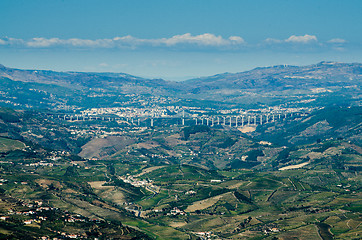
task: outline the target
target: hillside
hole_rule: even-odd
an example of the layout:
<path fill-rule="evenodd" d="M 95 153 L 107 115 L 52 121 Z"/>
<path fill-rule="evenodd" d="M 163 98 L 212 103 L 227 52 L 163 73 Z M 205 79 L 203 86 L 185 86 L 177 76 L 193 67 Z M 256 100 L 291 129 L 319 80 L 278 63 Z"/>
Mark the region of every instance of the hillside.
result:
<path fill-rule="evenodd" d="M 322 62 L 321 63 L 305 66 L 289 66 L 287 65 L 259 68 L 244 72 L 236 73 L 226 73 L 213 76 L 194 79 L 185 81 L 188 97 L 192 98 L 227 102 L 231 104 L 239 103 L 245 106 L 257 106 L 261 104 L 275 105 L 288 103 L 297 106 L 323 106 L 337 104 L 347 104 L 351 102 L 360 102 L 361 85 L 362 77 L 361 73 L 362 65 L 358 63 L 346 64 L 348 63 Z"/>
<path fill-rule="evenodd" d="M 259 125 L 254 132 L 244 133 L 226 126 L 211 127 L 204 125 L 185 126 L 172 124 L 167 126 L 141 127 L 131 127 L 106 121 L 66 121 L 54 117 L 49 113 L 0 108 L 0 116 L 2 129 L 0 161 L 0 213 L 4 220 L 0 220 L 0 237 L 9 238 L 52 236 L 59 237 L 61 233 L 67 235 L 76 235 L 80 238 L 111 237 L 125 239 L 172 239 L 198 239 L 200 231 L 207 232 L 215 238 L 231 239 L 248 238 L 277 238 L 285 239 L 302 236 L 306 239 L 337 237 L 343 239 L 352 239 L 361 232 L 360 198 L 362 158 L 360 122 L 361 107 L 346 108 L 326 108 L 308 115 Z"/>
<path fill-rule="evenodd" d="M 258 68 L 249 71 L 237 73 L 226 73 L 213 76 L 194 79 L 185 81 L 195 89 L 199 89 L 199 91 L 217 89 L 231 89 L 235 88 L 240 89 L 250 89 L 261 90 L 266 92 L 271 91 L 281 91 L 289 89 L 303 89 L 310 90 L 314 88 L 327 88 L 354 86 L 356 85 L 360 87 L 362 80 L 362 64 L 356 63 L 346 64 L 348 63 L 325 62 L 321 62 L 317 64 L 305 66 L 294 66 L 284 65 L 268 67 Z"/>
<path fill-rule="evenodd" d="M 89 107 L 97 107 L 114 105 L 118 105 L 136 100 L 132 97 L 135 92 L 141 96 L 154 96 L 165 95 L 174 91 L 171 86 L 175 84 L 159 79 L 147 79 L 133 76 L 121 73 L 104 73 L 70 72 L 60 72 L 40 70 L 25 70 L 9 68 L 0 65 L 0 101 L 2 105 L 10 107 L 23 108 L 37 108 L 57 110 L 62 109 L 69 109 Z"/>
<path fill-rule="evenodd" d="M 18 69 L 8 68 L 0 64 L 0 76 L 16 81 L 32 83 L 36 83 L 51 84 L 60 86 L 80 89 L 85 88 L 96 88 L 119 87 L 125 84 L 156 85 L 161 85 L 163 81 L 159 80 L 150 81 L 151 80 L 138 77 L 122 73 L 114 73 L 70 72 L 58 72 L 46 70 L 24 70 Z"/>
<path fill-rule="evenodd" d="M 361 123 L 362 115 L 362 107 L 328 107 L 321 110 L 313 112 L 308 118 L 304 118 L 296 119 L 302 121 L 280 122 L 273 126 L 269 126 L 267 125 L 258 127 L 257 131 L 251 134 L 255 137 L 260 137 L 267 141 L 270 141 L 276 144 L 285 145 L 297 145 L 316 142 L 322 139 L 327 139 L 331 138 L 338 139 L 342 139 L 355 142 L 357 144 L 361 145 L 362 133 L 362 127 Z"/>
<path fill-rule="evenodd" d="M 141 164 L 146 163 L 156 166 L 167 164 L 186 164 L 210 170 L 252 169 L 265 171 L 274 170 L 292 165 L 296 165 L 308 162 L 308 168 L 318 167 L 329 168 L 347 168 L 352 165 L 354 169 L 358 169 L 362 166 L 358 163 L 361 152 L 361 107 L 338 108 L 328 108 L 315 112 L 308 116 L 303 116 L 279 122 L 273 122 L 258 126 L 254 132 L 242 133 L 236 130 L 231 131 L 227 126 L 211 127 L 201 125 L 193 126 L 176 126 L 141 129 L 136 132 L 123 132 L 115 136 L 109 136 L 95 137 L 83 146 L 80 156 L 90 159 L 113 160 L 121 159 L 123 161 Z M 324 159 L 325 166 L 319 162 Z"/>

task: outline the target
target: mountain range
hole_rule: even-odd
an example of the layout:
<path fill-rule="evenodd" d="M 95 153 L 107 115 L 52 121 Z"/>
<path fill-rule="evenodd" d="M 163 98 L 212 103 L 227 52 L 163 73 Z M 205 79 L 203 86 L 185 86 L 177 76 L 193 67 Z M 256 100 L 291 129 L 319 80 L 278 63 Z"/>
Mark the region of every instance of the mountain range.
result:
<path fill-rule="evenodd" d="M 281 65 L 269 67 L 257 68 L 249 71 L 236 73 L 225 73 L 207 77 L 199 78 L 186 81 L 186 83 L 197 88 L 222 89 L 261 89 L 273 91 L 274 90 L 281 90 L 291 88 L 303 88 L 307 89 L 313 87 L 320 87 L 351 86 L 361 82 L 362 78 L 362 64 L 354 63 L 350 64 L 346 63 L 326 62 L 321 62 L 317 64 L 305 66 L 297 66 Z"/>
<path fill-rule="evenodd" d="M 319 62 L 321 63 L 305 66 L 296 66 L 282 65 L 258 68 L 248 71 L 236 73 L 225 73 L 178 82 L 169 81 L 161 79 L 147 79 L 123 73 L 68 72 L 59 72 L 44 70 L 25 70 L 9 68 L 0 64 L 0 76 L 1 81 L 0 91 L 8 92 L 10 86 L 22 89 L 26 91 L 30 89 L 37 89 L 56 97 L 63 98 L 59 92 L 65 92 L 69 95 L 84 95 L 84 97 L 94 94 L 113 94 L 118 96 L 132 94 L 175 97 L 183 99 L 188 99 L 223 102 L 233 104 L 251 104 L 257 102 L 265 104 L 279 104 L 286 99 L 300 97 L 308 99 L 335 96 L 340 100 L 347 99 L 353 99 L 358 102 L 361 91 L 362 73 L 362 63 L 355 63 Z"/>

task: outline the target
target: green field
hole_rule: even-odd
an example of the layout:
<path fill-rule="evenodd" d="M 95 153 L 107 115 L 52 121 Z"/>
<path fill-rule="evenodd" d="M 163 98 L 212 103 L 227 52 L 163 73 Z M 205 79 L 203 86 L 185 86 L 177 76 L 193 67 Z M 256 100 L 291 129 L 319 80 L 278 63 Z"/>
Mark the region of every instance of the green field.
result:
<path fill-rule="evenodd" d="M 24 149 L 26 146 L 25 144 L 17 140 L 10 139 L 6 138 L 0 137 L 0 152 L 6 152 L 20 149 Z"/>

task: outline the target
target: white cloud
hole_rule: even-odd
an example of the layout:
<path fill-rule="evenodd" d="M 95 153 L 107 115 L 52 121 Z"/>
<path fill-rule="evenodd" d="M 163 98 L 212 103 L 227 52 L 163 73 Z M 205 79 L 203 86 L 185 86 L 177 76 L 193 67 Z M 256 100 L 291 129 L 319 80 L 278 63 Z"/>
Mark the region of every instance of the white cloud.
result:
<path fill-rule="evenodd" d="M 269 44 L 277 43 L 281 43 L 284 41 L 282 40 L 271 38 L 267 38 L 267 40 L 266 38 L 264 42 L 268 43 Z"/>
<path fill-rule="evenodd" d="M 18 39 L 5 37 L 5 38 L 0 39 L 0 45 L 23 45 L 25 41 L 21 39 Z"/>
<path fill-rule="evenodd" d="M 316 42 L 318 41 L 316 36 L 312 35 L 305 34 L 304 36 L 299 36 L 293 35 L 289 37 L 289 38 L 285 40 L 285 42 L 294 43 L 303 43 L 303 44 Z"/>
<path fill-rule="evenodd" d="M 226 38 L 209 33 L 197 35 L 192 35 L 189 33 L 181 35 L 176 35 L 169 38 L 149 39 L 136 38 L 132 36 L 117 37 L 110 39 L 95 39 L 97 40 L 72 38 L 73 39 L 47 38 L 33 38 L 29 40 L 15 39 L 5 38 L 7 39 L 0 39 L 0 44 L 4 45 L 8 44 L 13 45 L 23 46 L 31 48 L 69 47 L 88 48 L 112 48 L 116 47 L 121 48 L 154 47 L 171 47 L 184 46 L 215 47 L 223 47 L 243 45 L 245 42 L 243 38 L 238 36 L 233 36 Z"/>
<path fill-rule="evenodd" d="M 232 36 L 228 38 L 230 39 L 229 40 L 233 42 L 231 43 L 238 44 L 244 44 L 246 43 L 244 39 L 242 37 L 236 36 Z"/>
<path fill-rule="evenodd" d="M 195 44 L 201 46 L 226 46 L 236 44 L 243 44 L 245 41 L 240 37 L 236 36 L 232 36 L 227 39 L 225 39 L 221 36 L 217 36 L 213 34 L 207 33 L 199 35 L 193 36 L 189 33 L 185 33 L 187 34 L 180 35 L 176 35 L 170 38 L 166 39 L 160 39 L 159 43 L 163 43 L 169 46 L 174 46 L 180 44 Z"/>
<path fill-rule="evenodd" d="M 100 63 L 99 66 L 102 67 L 107 67 L 110 66 L 106 63 Z"/>
<path fill-rule="evenodd" d="M 318 41 L 317 37 L 313 35 L 304 34 L 306 35 L 302 36 L 293 35 L 288 38 L 283 40 L 271 38 L 268 38 L 264 40 L 264 43 L 271 44 L 280 44 L 285 43 L 300 44 L 317 43 Z"/>
<path fill-rule="evenodd" d="M 224 45 L 227 41 L 220 36 L 216 36 L 212 34 L 207 33 L 200 35 L 193 36 L 189 33 L 185 33 L 187 34 L 180 35 L 176 35 L 170 38 L 165 40 L 166 45 L 170 45 L 185 44 L 185 43 L 202 45 L 209 46 L 215 46 Z"/>
<path fill-rule="evenodd" d="M 96 40 L 80 39 L 75 38 L 69 39 L 49 38 L 51 39 L 41 38 L 32 38 L 32 39 L 26 42 L 26 46 L 30 47 L 39 48 L 44 48 L 56 46 L 63 46 L 84 47 L 101 47 L 105 48 L 114 46 L 112 39 L 100 39 Z"/>
<path fill-rule="evenodd" d="M 58 38 L 44 39 L 46 38 L 34 38 L 29 41 L 26 42 L 26 46 L 31 47 L 48 47 L 60 44 L 63 41 Z"/>
<path fill-rule="evenodd" d="M 342 44 L 348 42 L 346 40 L 339 38 L 336 38 L 332 39 L 326 42 L 330 43 L 337 44 Z"/>
<path fill-rule="evenodd" d="M 120 37 L 97 39 L 93 40 L 89 39 L 71 38 L 67 39 L 55 38 L 48 38 L 38 37 L 25 40 L 5 37 L 0 39 L 0 47 L 35 48 L 58 48 L 81 49 L 145 49 L 149 48 L 157 49 L 161 48 L 166 49 L 199 50 L 238 50 L 273 49 L 300 51 L 312 51 L 325 48 L 330 48 L 335 49 L 336 46 L 341 47 L 341 44 L 348 43 L 345 39 L 335 38 L 325 42 L 319 42 L 315 35 L 292 35 L 285 39 L 266 38 L 262 43 L 247 44 L 245 40 L 239 36 L 235 36 L 225 37 L 208 33 L 193 36 L 190 32 L 185 34 L 175 35 L 168 38 L 155 38 L 151 39 L 141 38 L 137 38 L 129 35 Z"/>

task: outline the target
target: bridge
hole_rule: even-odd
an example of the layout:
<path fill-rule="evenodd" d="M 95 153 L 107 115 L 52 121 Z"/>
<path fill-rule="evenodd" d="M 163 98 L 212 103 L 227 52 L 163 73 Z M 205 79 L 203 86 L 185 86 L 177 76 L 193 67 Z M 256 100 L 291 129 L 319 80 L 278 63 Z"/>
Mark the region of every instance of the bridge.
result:
<path fill-rule="evenodd" d="M 254 126 L 267 124 L 282 121 L 291 120 L 297 118 L 308 116 L 309 112 L 288 112 L 283 113 L 255 114 L 227 115 L 199 116 L 185 116 L 184 114 L 181 116 L 157 117 L 126 117 L 104 116 L 90 116 L 78 114 L 58 114 L 53 116 L 60 120 L 73 122 L 84 121 L 116 122 L 125 124 L 129 126 L 137 126 L 150 127 L 166 125 L 180 125 L 184 126 L 199 125 L 204 125 L 212 127 L 217 126 L 226 126 L 231 128 L 235 128 L 247 126 Z"/>

